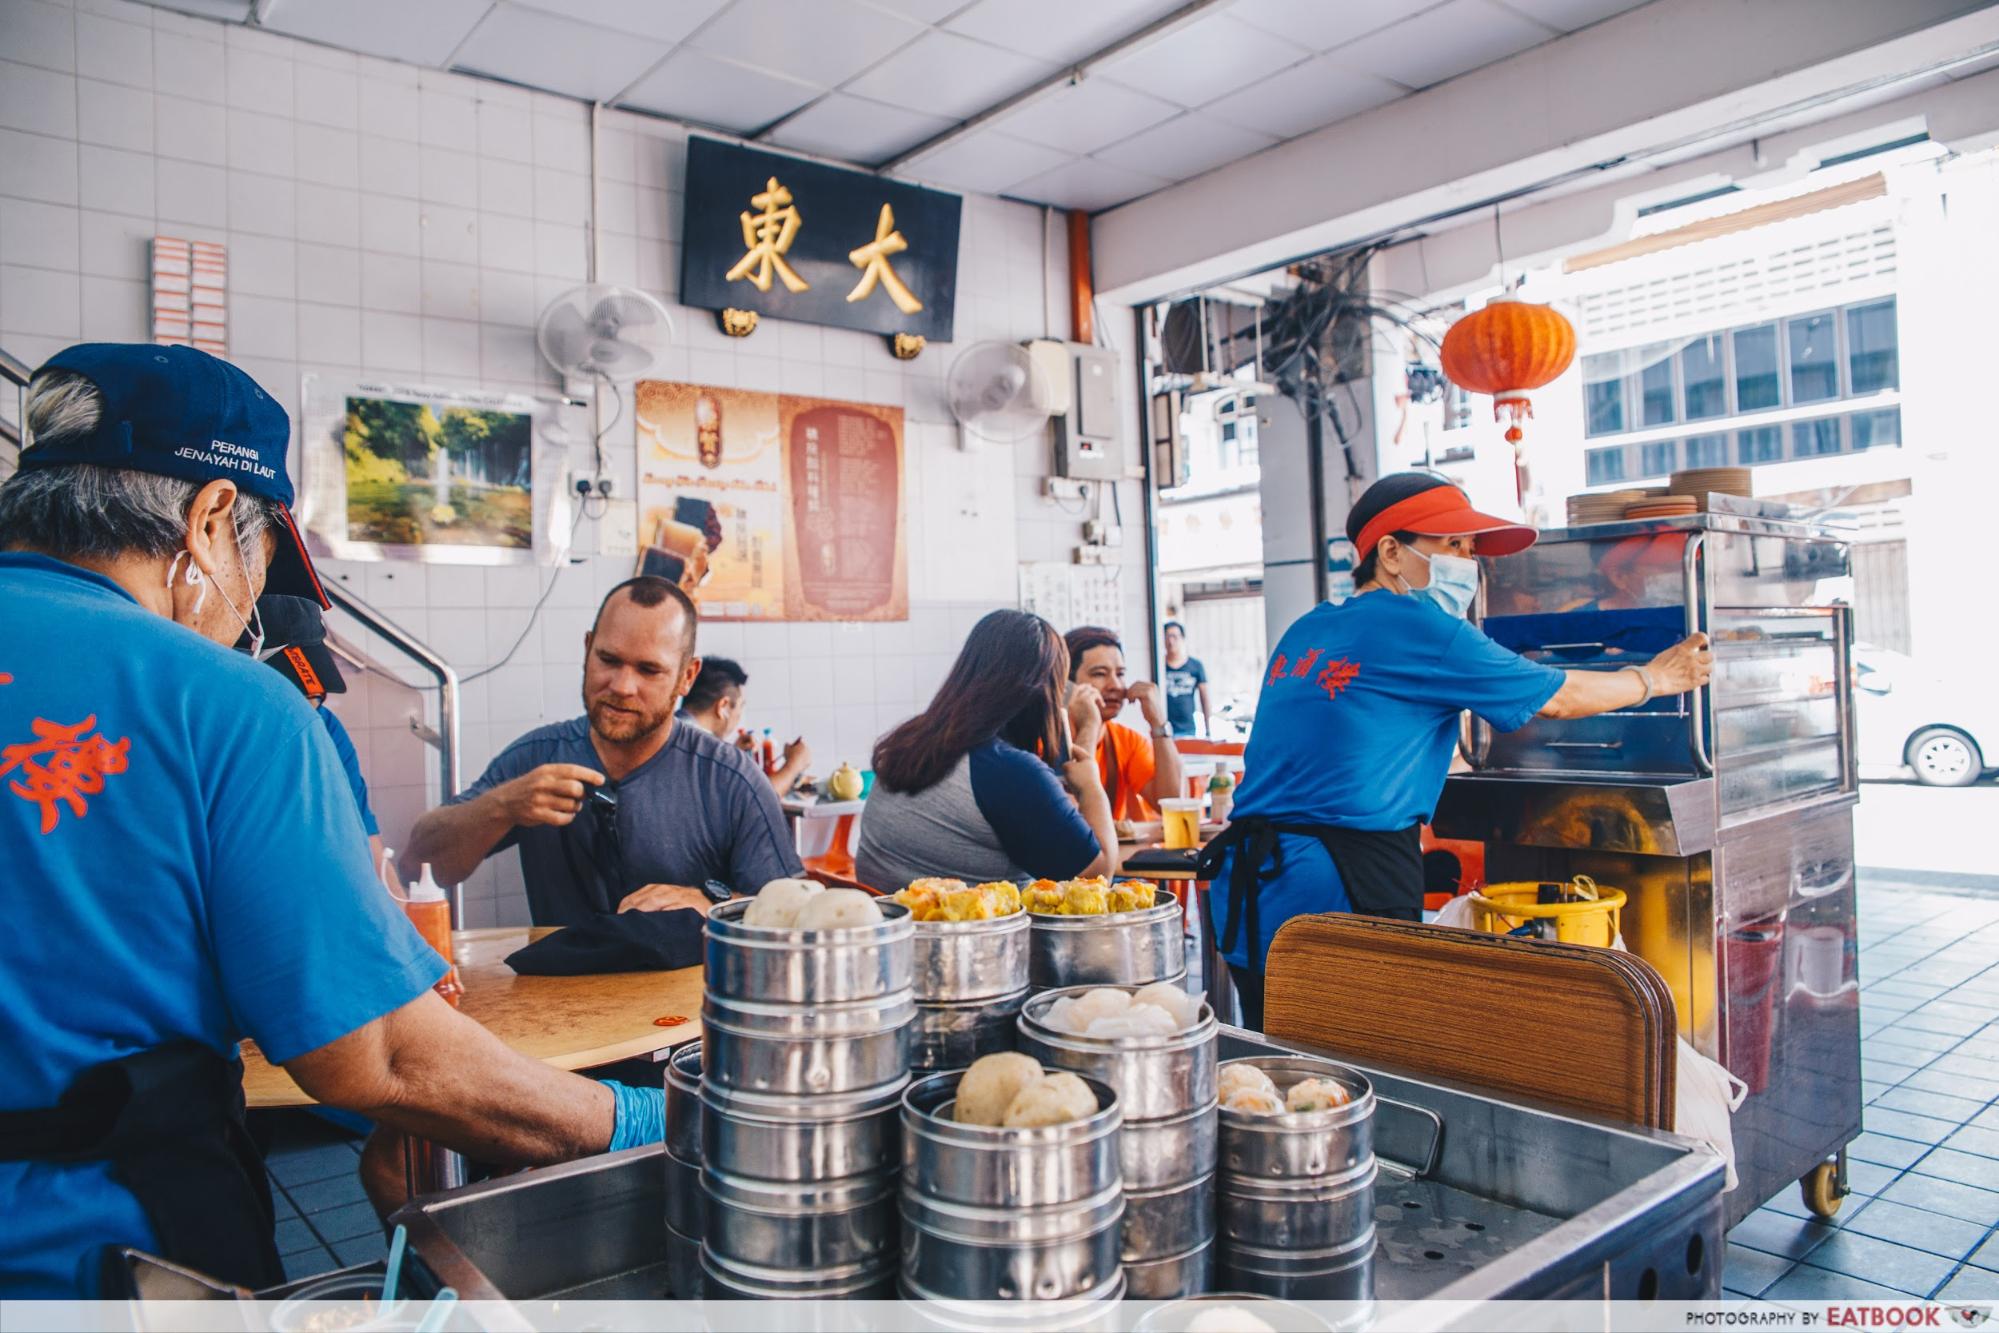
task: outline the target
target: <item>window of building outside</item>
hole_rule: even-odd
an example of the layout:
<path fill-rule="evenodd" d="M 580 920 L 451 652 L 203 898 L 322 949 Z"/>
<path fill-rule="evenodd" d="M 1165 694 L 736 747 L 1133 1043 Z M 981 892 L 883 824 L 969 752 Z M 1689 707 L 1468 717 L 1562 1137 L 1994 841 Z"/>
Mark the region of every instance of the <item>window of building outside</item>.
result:
<path fill-rule="evenodd" d="M 1899 390 L 1899 346 L 1896 301 L 1893 297 L 1621 351 L 1582 356 L 1586 436 L 1596 440 L 1697 421 L 1723 427 L 1677 439 L 1647 439 L 1589 449 L 1585 461 L 1589 486 L 1661 477 L 1682 468 L 1764 464 L 1900 445 L 1899 408 L 1891 405 L 1853 412 L 1854 400 Z M 1728 418 L 1819 404 L 1832 409 L 1817 417 L 1765 426 L 1743 421 L 1730 431 Z"/>

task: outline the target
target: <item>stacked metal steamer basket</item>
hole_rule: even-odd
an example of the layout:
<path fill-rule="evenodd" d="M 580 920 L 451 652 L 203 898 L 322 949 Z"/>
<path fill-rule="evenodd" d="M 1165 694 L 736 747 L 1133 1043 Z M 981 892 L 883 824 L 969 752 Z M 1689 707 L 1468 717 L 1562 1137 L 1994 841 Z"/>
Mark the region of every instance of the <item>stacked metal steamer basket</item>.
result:
<path fill-rule="evenodd" d="M 667 1163 L 666 1202 L 668 1283 L 671 1294 L 684 1300 L 699 1297 L 703 1289 L 700 1265 L 701 1238 L 705 1227 L 705 1200 L 701 1185 L 701 1042 L 697 1039 L 673 1051 L 666 1068 L 665 1141 Z"/>
<path fill-rule="evenodd" d="M 1196 1025 L 1166 1037 L 1094 1039 L 1055 1029 L 1046 1022 L 1049 1009 L 1062 997 L 1102 985 L 1130 989 L 1157 981 L 1184 982 L 1185 965 L 1179 903 L 1169 900 L 1149 909 L 1106 916 L 1064 917 L 1032 916 L 1032 996 L 1021 1011 L 1019 1048 L 1048 1067 L 1071 1070 L 1115 1088 L 1123 1107 L 1120 1153 L 1125 1206 L 1120 1248 L 1129 1296 L 1168 1300 L 1211 1288 L 1217 1155 L 1216 1018 L 1204 1002 Z"/>
<path fill-rule="evenodd" d="M 1338 1083 L 1349 1095 L 1346 1104 L 1326 1110 L 1260 1116 L 1224 1107 L 1219 1111 L 1221 1159 L 1217 1285 L 1222 1289 L 1312 1300 L 1366 1301 L 1372 1298 L 1375 1162 L 1372 1133 L 1376 1100 L 1368 1080 L 1354 1069 L 1304 1057 L 1260 1057 L 1229 1063 L 1257 1065 L 1271 1079 L 1281 1097 L 1299 1080 L 1315 1078 Z"/>
<path fill-rule="evenodd" d="M 916 1008 L 911 1041 L 911 1069 L 917 1073 L 963 1069 L 982 1055 L 1015 1049 L 1017 1016 L 1029 993 L 1029 922 L 1026 912 L 1017 911 L 997 919 L 914 922 L 913 979 Z"/>
<path fill-rule="evenodd" d="M 720 905 L 708 916 L 701 1089 L 701 1182 L 706 1201 L 700 1262 L 710 1297 L 748 1299 L 892 1297 L 897 1257 L 897 1175 L 902 1163 L 898 1117 L 909 1068 L 909 1030 L 916 1011 L 911 987 L 913 923 L 906 908 L 884 899 L 880 926 L 819 931 L 747 926 L 741 921 L 748 900 Z"/>

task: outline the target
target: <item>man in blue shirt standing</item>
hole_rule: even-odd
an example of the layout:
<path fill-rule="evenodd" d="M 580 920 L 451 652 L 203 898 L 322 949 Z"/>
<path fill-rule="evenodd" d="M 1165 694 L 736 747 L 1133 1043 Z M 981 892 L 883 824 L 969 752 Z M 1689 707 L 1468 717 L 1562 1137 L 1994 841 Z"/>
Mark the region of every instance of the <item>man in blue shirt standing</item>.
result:
<path fill-rule="evenodd" d="M 288 416 L 242 371 L 192 348 L 90 343 L 60 352 L 33 377 L 25 416 L 29 443 L 0 494 L 0 855 L 9 871 L 9 929 L 0 933 L 0 1008 L 10 1022 L 0 1070 L 0 1298 L 91 1294 L 105 1245 L 130 1245 L 249 1287 L 280 1281 L 267 1180 L 244 1131 L 238 1040 L 249 1036 L 312 1097 L 487 1160 L 523 1165 L 553 1162 L 657 1137 L 658 1101 L 559 1072 L 513 1052 L 431 991 L 445 967 L 377 884 L 358 816 L 327 734 L 296 690 L 228 644 L 264 637 L 255 603 L 265 588 L 324 600 L 289 511 Z"/>

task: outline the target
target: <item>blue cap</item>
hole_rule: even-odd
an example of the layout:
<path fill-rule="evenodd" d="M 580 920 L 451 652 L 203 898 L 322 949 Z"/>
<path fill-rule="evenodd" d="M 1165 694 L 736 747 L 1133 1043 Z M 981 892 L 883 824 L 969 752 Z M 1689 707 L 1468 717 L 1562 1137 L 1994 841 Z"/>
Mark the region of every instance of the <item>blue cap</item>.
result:
<path fill-rule="evenodd" d="M 24 448 L 17 465 L 22 472 L 75 463 L 150 472 L 201 484 L 225 478 L 244 491 L 278 503 L 283 529 L 268 574 L 267 591 L 312 598 L 323 607 L 329 605 L 289 509 L 295 494 L 285 466 L 291 432 L 288 413 L 247 374 L 229 362 L 190 347 L 141 344 L 92 343 L 75 345 L 56 354 L 36 373 L 63 370 L 90 380 L 103 398 L 103 411 L 93 431 Z"/>

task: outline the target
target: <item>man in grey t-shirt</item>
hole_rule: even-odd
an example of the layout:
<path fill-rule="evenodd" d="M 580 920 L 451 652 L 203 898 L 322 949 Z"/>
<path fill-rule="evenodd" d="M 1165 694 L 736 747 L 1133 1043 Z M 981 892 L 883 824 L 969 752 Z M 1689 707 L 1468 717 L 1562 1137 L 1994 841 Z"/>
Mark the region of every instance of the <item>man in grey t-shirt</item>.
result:
<path fill-rule="evenodd" d="M 461 881 L 494 851 L 518 847 L 534 924 L 568 926 L 613 911 L 689 908 L 705 912 L 711 901 L 699 886 L 714 879 L 751 894 L 770 879 L 802 874 L 775 792 L 748 756 L 694 726 L 675 723 L 673 712 L 700 669 L 694 650 L 698 614 L 684 592 L 667 580 L 644 575 L 621 584 L 608 595 L 585 642 L 584 717 L 544 726 L 521 737 L 495 758 L 475 784 L 417 821 L 403 864 L 429 863 L 442 882 Z"/>

